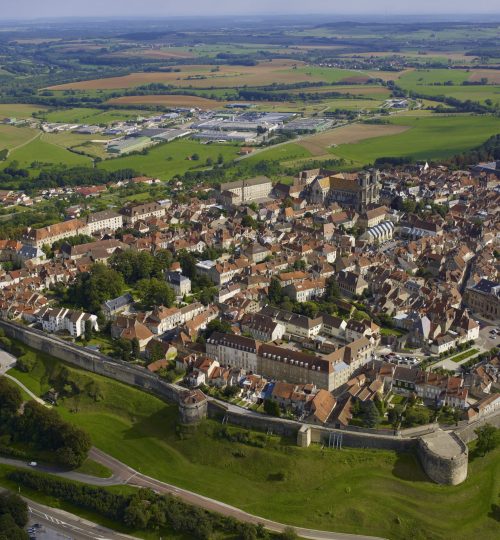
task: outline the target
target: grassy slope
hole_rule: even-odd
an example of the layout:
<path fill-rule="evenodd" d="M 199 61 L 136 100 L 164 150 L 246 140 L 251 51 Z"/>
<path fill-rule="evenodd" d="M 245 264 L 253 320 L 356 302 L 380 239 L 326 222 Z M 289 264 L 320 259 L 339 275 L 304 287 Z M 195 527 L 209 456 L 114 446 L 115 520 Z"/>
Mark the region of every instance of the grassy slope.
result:
<path fill-rule="evenodd" d="M 488 514 L 493 504 L 498 504 L 500 451 L 471 463 L 469 479 L 461 486 L 451 487 L 438 486 L 428 481 L 412 455 L 383 451 L 344 449 L 340 451 L 322 451 L 317 445 L 305 450 L 296 447 L 293 442 L 270 437 L 266 448 L 260 449 L 229 442 L 214 436 L 220 425 L 207 420 L 194 435 L 182 440 L 175 433 L 176 408 L 149 395 L 116 382 L 96 376 L 104 396 L 103 401 L 91 402 L 86 398 L 65 400 L 57 409 L 63 416 L 81 426 L 91 434 L 94 444 L 144 473 L 238 506 L 250 512 L 281 521 L 310 527 L 378 535 L 388 538 L 434 538 L 439 539 L 496 538 L 497 524 Z M 47 375 L 58 363 L 46 356 L 33 373 L 27 375 L 10 370 L 35 392 L 48 387 Z M 277 472 L 285 473 L 285 481 L 272 481 L 269 477 Z M 243 453 L 244 457 L 235 456 L 236 451 Z"/>
<path fill-rule="evenodd" d="M 226 161 L 231 161 L 238 153 L 239 147 L 235 145 L 223 144 L 202 144 L 196 141 L 183 139 L 151 148 L 147 155 L 135 155 L 109 159 L 100 163 L 98 167 L 108 170 L 115 170 L 130 167 L 142 173 L 167 180 L 178 174 L 182 174 L 189 170 L 204 167 L 207 158 L 211 158 L 215 161 L 221 153 Z M 191 161 L 185 158 L 196 153 L 200 156 L 199 161 Z"/>

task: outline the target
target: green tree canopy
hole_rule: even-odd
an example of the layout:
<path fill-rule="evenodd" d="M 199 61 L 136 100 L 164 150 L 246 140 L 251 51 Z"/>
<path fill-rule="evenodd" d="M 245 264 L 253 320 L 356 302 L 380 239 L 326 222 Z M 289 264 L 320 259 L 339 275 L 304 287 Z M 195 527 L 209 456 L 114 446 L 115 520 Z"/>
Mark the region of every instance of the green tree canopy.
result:
<path fill-rule="evenodd" d="M 156 278 L 144 279 L 137 283 L 137 289 L 141 304 L 146 308 L 151 308 L 162 305 L 167 307 L 171 307 L 175 300 L 175 292 L 164 280 L 160 280 Z"/>

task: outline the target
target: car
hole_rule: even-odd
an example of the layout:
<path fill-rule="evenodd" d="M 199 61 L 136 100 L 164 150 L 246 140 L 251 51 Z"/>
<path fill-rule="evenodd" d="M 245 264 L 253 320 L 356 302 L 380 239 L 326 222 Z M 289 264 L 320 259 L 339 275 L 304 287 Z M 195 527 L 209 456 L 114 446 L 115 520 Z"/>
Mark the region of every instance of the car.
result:
<path fill-rule="evenodd" d="M 29 466 L 33 467 L 37 467 L 37 462 L 33 461 L 31 461 L 30 463 L 29 461 Z"/>

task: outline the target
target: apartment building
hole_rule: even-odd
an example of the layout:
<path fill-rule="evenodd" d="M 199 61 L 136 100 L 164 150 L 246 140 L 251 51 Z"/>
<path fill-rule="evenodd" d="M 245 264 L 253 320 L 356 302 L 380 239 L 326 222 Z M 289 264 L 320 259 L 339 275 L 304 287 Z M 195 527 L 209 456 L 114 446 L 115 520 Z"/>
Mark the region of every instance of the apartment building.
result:
<path fill-rule="evenodd" d="M 89 320 L 92 328 L 98 332 L 97 316 L 80 311 L 72 310 L 65 308 L 42 308 L 37 315 L 37 321 L 41 324 L 44 331 L 52 333 L 63 331 L 67 331 L 72 337 L 79 337 L 85 334 L 85 325 Z"/>
<path fill-rule="evenodd" d="M 84 218 L 88 230 L 88 234 L 94 234 L 95 232 L 110 231 L 115 231 L 118 229 L 123 227 L 123 217 L 122 215 L 110 210 L 106 210 L 104 211 L 98 212 L 91 214 Z"/>

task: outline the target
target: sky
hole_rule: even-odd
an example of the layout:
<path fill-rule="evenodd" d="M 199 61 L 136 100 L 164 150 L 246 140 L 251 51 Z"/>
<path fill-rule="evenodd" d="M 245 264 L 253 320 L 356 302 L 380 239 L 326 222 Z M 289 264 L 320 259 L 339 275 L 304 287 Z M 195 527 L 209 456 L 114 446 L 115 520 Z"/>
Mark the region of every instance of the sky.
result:
<path fill-rule="evenodd" d="M 457 14 L 469 13 L 482 14 L 500 13 L 500 2 L 495 0 L 419 0 L 417 2 L 408 0 L 352 0 L 348 3 L 343 0 L 169 0 L 17 0 L 12 1 L 4 0 L 1 10 L 3 19 L 20 19 L 66 17 L 90 17 L 115 16 L 119 17 L 138 16 L 181 16 L 216 15 L 293 14 L 299 13 L 340 15 L 349 14 L 450 14 L 450 19 Z"/>

